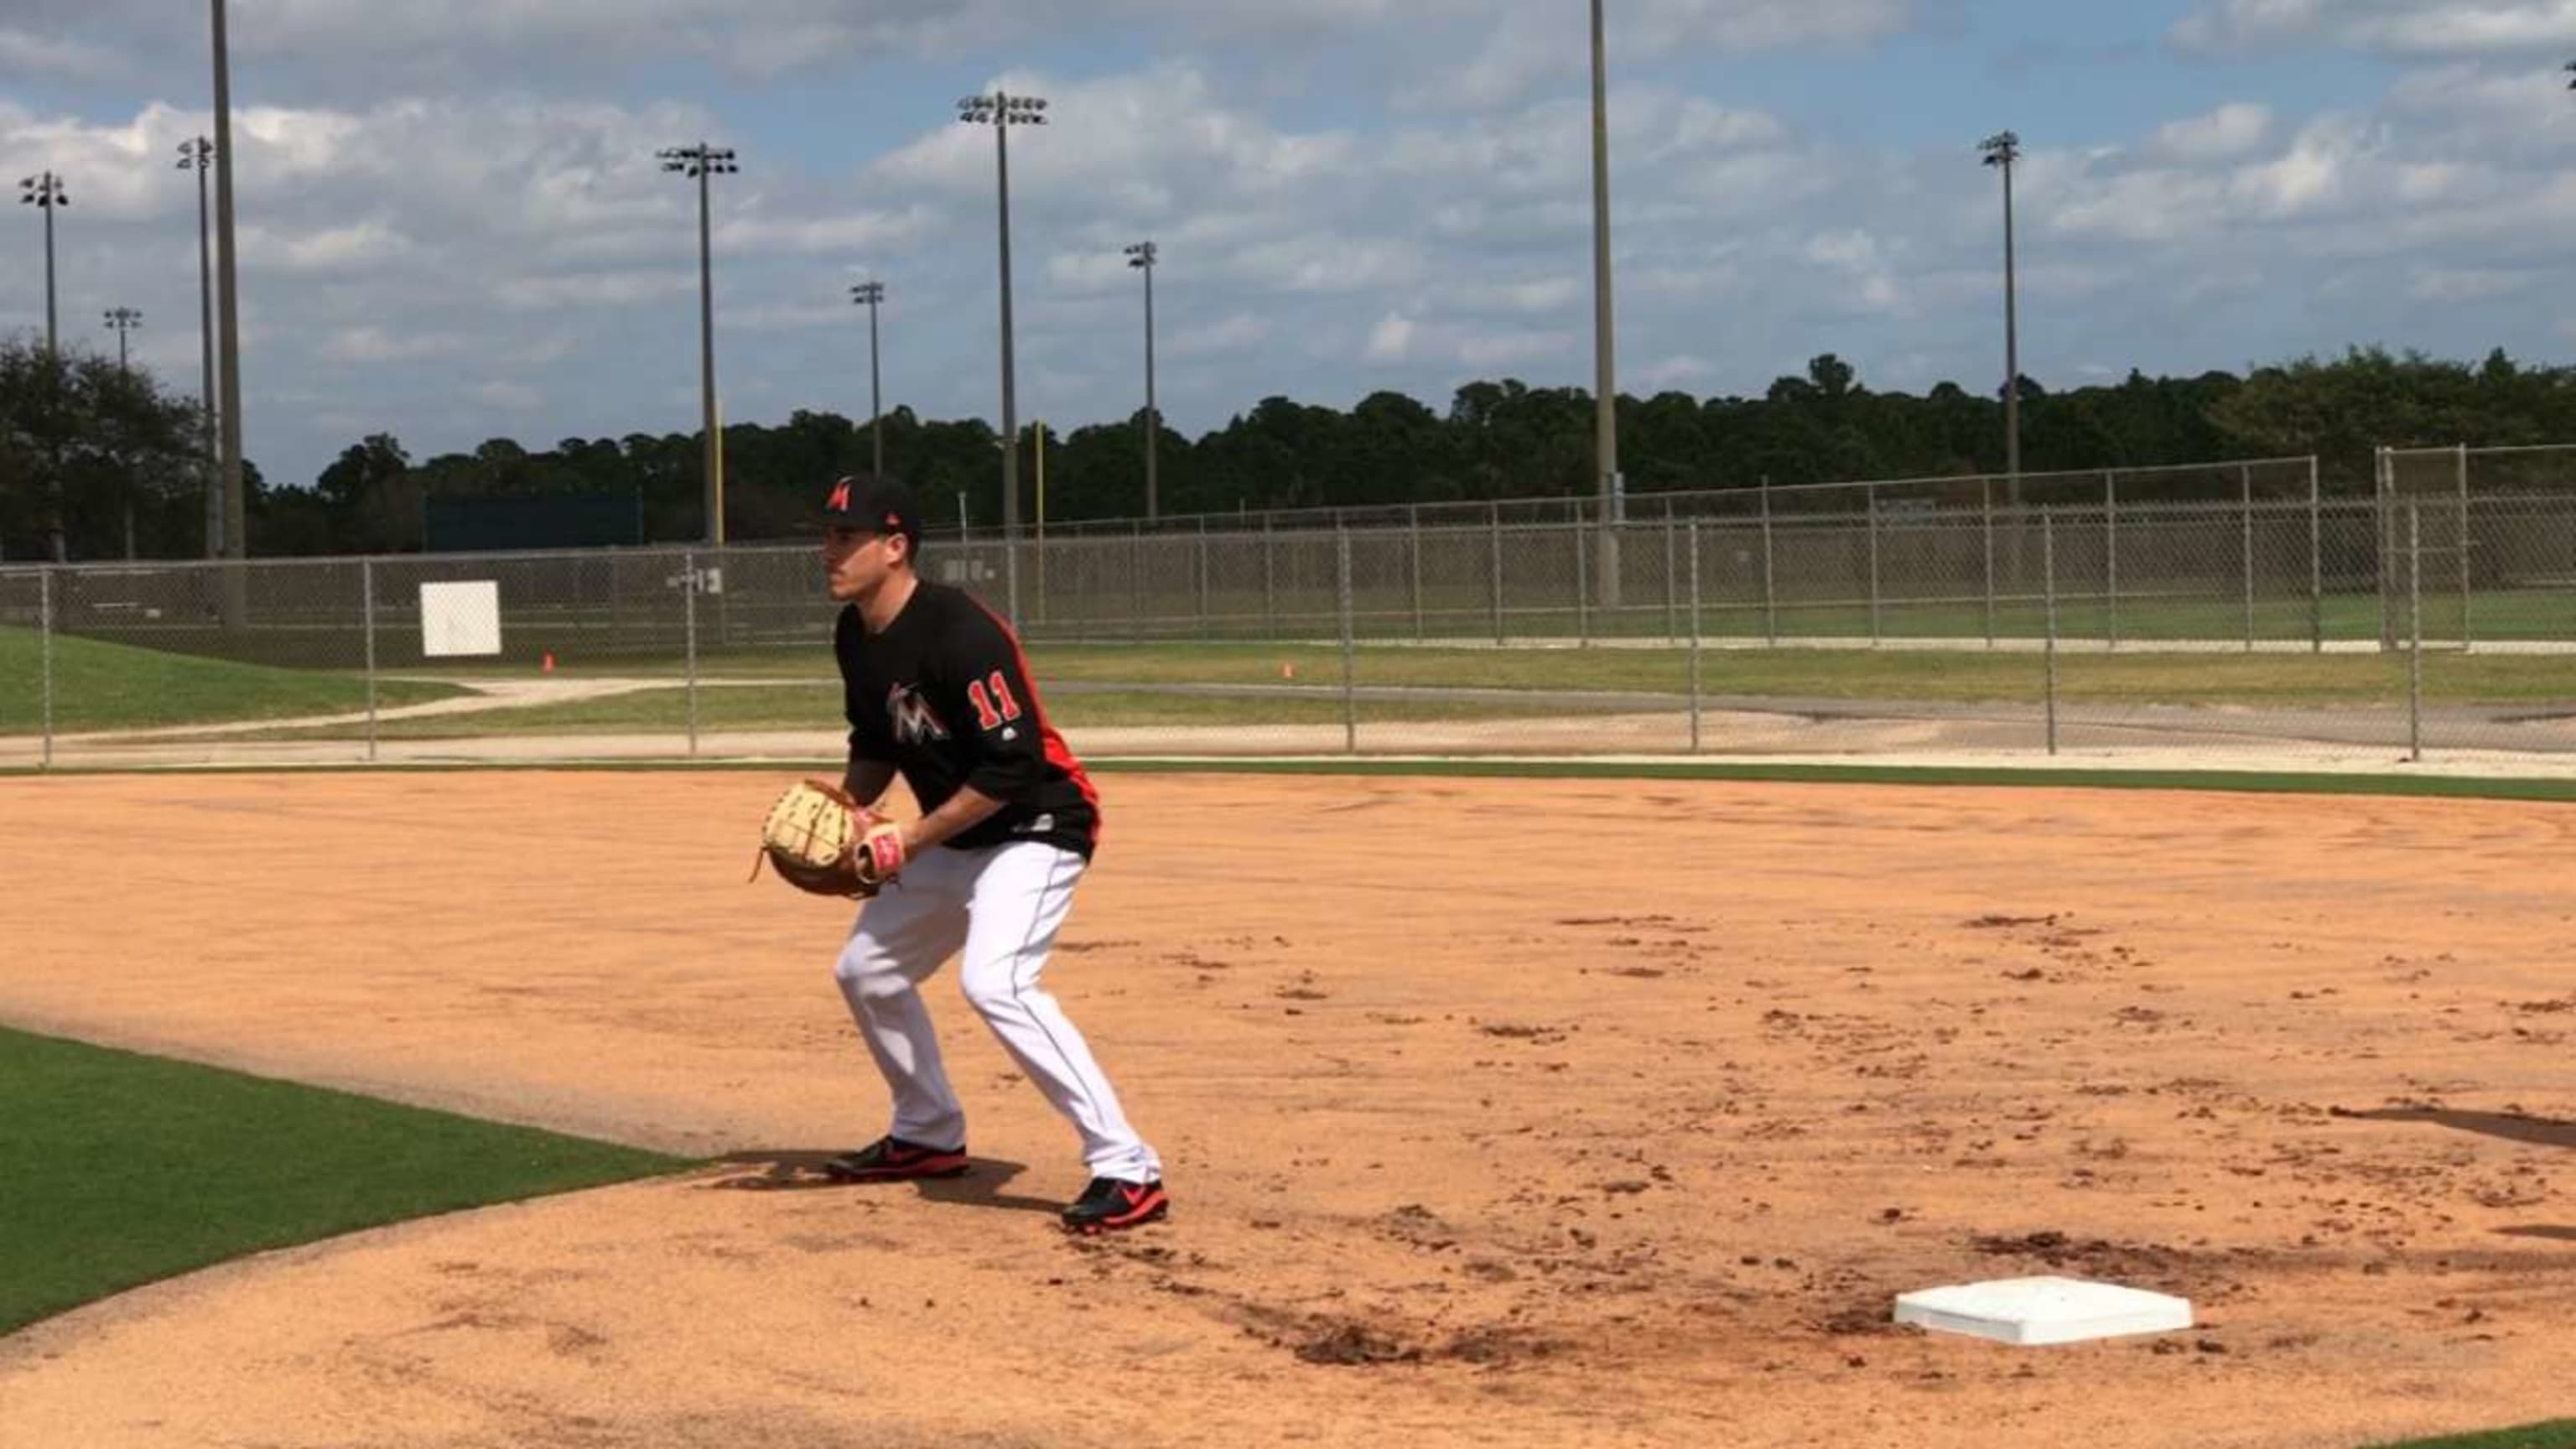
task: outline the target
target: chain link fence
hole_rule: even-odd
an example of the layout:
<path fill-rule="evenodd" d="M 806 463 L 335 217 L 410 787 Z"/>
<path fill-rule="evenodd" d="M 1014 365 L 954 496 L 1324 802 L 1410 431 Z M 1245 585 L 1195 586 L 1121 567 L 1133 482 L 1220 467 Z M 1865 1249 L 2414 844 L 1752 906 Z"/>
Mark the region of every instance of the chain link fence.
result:
<path fill-rule="evenodd" d="M 2461 456 L 2383 454 L 2375 496 L 2321 498 L 2307 461 L 2180 472 L 2165 481 L 2181 492 L 2232 483 L 2227 498 L 2156 498 L 2138 475 L 2095 475 L 2066 502 L 2006 502 L 1986 483 L 1774 491 L 1711 514 L 1518 522 L 1492 509 L 1363 528 L 1282 523 L 931 544 L 922 569 L 1020 617 L 1050 710 L 1079 751 L 1092 754 L 1706 753 L 1890 760 L 2059 753 L 2218 765 L 2285 758 L 2507 755 L 2526 765 L 2576 762 L 2576 489 L 2518 488 L 2460 495 Z M 819 563 L 810 546 L 0 568 L 0 765 L 682 758 L 830 759 L 844 729 Z"/>
<path fill-rule="evenodd" d="M 1852 514 L 1884 509 L 2022 508 L 2164 502 L 2281 501 L 2317 497 L 2321 480 L 2314 457 L 2301 457 L 2091 470 L 1864 480 L 1774 486 L 1766 480 L 1734 488 L 1539 497 L 1298 508 L 1040 522 L 1034 536 L 1041 545 L 1084 539 L 1282 530 L 1312 532 L 1496 526 L 1554 526 L 1812 514 Z M 937 542 L 972 542 L 962 529 L 931 530 Z"/>

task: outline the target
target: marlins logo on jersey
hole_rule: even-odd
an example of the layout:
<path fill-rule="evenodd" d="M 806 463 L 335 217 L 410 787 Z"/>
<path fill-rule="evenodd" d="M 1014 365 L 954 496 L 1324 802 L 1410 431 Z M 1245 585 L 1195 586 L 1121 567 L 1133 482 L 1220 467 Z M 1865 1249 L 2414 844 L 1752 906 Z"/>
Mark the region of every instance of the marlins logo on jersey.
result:
<path fill-rule="evenodd" d="M 895 683 L 888 691 L 887 700 L 888 717 L 893 734 L 899 741 L 916 744 L 927 741 L 945 741 L 951 736 L 915 686 Z"/>

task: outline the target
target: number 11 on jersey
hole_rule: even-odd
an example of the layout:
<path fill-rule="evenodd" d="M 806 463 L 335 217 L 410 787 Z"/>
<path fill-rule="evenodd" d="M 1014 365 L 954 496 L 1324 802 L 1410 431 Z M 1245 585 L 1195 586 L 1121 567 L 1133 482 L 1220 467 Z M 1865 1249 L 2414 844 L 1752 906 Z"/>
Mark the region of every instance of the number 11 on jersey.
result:
<path fill-rule="evenodd" d="M 988 680 L 971 683 L 968 688 L 968 698 L 978 714 L 979 727 L 986 731 L 994 730 L 1005 722 L 1019 719 L 1022 713 L 1002 673 L 997 670 L 990 674 Z"/>

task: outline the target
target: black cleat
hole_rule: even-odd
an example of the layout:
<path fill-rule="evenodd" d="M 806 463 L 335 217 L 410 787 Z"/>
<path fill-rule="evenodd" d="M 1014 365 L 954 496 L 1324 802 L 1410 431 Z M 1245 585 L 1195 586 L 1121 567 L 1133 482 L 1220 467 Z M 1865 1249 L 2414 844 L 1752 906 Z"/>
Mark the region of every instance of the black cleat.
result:
<path fill-rule="evenodd" d="M 827 1177 L 844 1182 L 867 1182 L 956 1177 L 967 1173 L 971 1163 L 963 1145 L 950 1149 L 937 1149 L 887 1135 L 866 1147 L 828 1159 L 821 1169 Z"/>
<path fill-rule="evenodd" d="M 1080 1198 L 1061 1212 L 1062 1221 L 1068 1231 L 1085 1234 L 1122 1230 L 1166 1218 L 1170 1200 L 1160 1180 L 1136 1183 L 1103 1177 L 1093 1179 Z"/>

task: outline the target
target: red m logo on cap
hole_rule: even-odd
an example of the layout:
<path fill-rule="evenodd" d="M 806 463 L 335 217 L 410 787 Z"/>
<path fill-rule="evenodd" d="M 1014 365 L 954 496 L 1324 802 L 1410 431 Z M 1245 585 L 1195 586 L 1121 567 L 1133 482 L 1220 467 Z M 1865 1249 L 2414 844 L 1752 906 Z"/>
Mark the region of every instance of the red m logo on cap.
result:
<path fill-rule="evenodd" d="M 850 503 L 851 486 L 849 480 L 841 480 L 833 488 L 826 501 L 826 508 L 835 511 L 846 511 Z"/>

